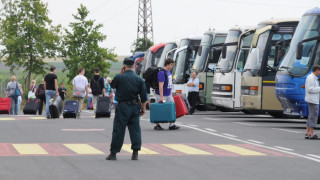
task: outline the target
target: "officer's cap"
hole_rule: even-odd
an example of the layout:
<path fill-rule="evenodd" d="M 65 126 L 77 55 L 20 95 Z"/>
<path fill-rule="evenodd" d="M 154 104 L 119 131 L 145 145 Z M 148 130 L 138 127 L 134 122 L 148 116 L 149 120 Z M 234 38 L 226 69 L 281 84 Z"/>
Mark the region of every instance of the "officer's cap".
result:
<path fill-rule="evenodd" d="M 123 64 L 126 65 L 134 65 L 134 61 L 132 57 L 128 57 L 124 59 Z"/>

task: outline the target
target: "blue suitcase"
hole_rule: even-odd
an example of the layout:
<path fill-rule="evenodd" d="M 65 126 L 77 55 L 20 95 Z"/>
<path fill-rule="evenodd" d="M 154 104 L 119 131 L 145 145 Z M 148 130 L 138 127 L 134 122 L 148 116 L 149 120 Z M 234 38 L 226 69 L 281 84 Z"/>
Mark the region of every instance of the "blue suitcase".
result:
<path fill-rule="evenodd" d="M 79 105 L 77 101 L 67 101 L 66 100 L 64 109 L 63 114 L 63 118 L 76 118 L 77 116 L 78 111 L 79 107 Z"/>
<path fill-rule="evenodd" d="M 176 120 L 176 114 L 175 103 L 151 103 L 150 112 L 150 122 L 153 123 L 164 123 L 175 122 Z"/>

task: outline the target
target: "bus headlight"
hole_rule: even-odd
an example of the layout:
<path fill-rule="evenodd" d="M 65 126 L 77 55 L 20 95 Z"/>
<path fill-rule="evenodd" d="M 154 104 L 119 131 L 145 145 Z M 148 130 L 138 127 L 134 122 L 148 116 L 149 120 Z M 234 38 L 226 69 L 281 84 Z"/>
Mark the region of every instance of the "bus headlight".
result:
<path fill-rule="evenodd" d="M 232 85 L 228 85 L 214 84 L 213 87 L 213 91 L 222 92 L 232 92 Z"/>
<path fill-rule="evenodd" d="M 258 86 L 250 86 L 249 90 L 250 88 L 249 95 L 258 95 Z"/>
<path fill-rule="evenodd" d="M 241 95 L 256 95 L 254 96 L 258 95 L 258 88 L 259 90 L 258 86 L 242 86 L 241 89 Z"/>

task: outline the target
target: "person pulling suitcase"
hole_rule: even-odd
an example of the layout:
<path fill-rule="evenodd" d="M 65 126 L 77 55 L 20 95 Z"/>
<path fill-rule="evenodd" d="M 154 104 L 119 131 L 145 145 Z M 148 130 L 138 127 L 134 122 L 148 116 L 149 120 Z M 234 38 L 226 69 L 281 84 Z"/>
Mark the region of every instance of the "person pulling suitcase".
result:
<path fill-rule="evenodd" d="M 174 65 L 174 61 L 170 58 L 169 58 L 165 60 L 164 68 L 162 68 L 166 71 L 159 71 L 157 77 L 159 85 L 159 88 L 155 90 L 156 95 L 155 95 L 157 102 L 161 103 L 165 102 L 169 102 L 174 103 L 174 100 L 171 93 L 172 87 L 172 75 L 170 71 L 173 69 Z M 169 130 L 176 130 L 180 128 L 173 123 L 169 123 Z M 165 129 L 161 127 L 159 123 L 156 123 L 154 127 L 154 130 L 163 130 Z"/>
<path fill-rule="evenodd" d="M 80 116 L 82 109 L 85 97 L 85 96 L 89 94 L 88 89 L 88 81 L 86 77 L 84 76 L 85 72 L 85 70 L 82 66 L 82 68 L 79 68 L 78 71 L 79 74 L 73 79 L 73 96 L 78 102 L 79 108 L 78 106 L 77 118 L 80 119 Z"/>
<path fill-rule="evenodd" d="M 146 89 L 144 81 L 140 76 L 136 75 L 133 71 L 134 60 L 131 58 L 126 58 L 123 63 L 124 65 L 121 70 L 121 74 L 115 76 L 114 80 L 111 83 L 111 88 L 115 88 L 117 90 L 115 96 L 116 101 L 118 101 L 118 105 L 115 112 L 114 124 L 113 125 L 112 140 L 110 148 L 110 153 L 106 160 L 117 160 L 116 154 L 121 150 L 124 140 L 125 131 L 127 125 L 130 135 L 131 142 L 132 144 L 131 148 L 133 151 L 132 160 L 138 160 L 138 152 L 141 148 L 141 131 L 139 121 L 139 117 L 145 114 L 145 111 L 147 99 Z M 140 105 L 139 96 L 141 101 Z"/>

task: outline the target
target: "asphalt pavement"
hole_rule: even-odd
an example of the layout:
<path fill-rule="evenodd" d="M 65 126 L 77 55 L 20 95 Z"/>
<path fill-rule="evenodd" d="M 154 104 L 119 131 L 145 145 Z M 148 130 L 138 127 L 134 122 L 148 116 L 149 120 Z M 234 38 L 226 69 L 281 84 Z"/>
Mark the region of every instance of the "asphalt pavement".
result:
<path fill-rule="evenodd" d="M 109 154 L 109 147 L 111 139 L 113 119 L 100 118 L 96 120 L 92 111 L 84 111 L 81 119 L 47 119 L 41 116 L 28 116 L 20 115 L 16 116 L 0 115 L 0 178 L 5 180 L 16 179 L 32 180 L 37 179 L 41 180 L 52 179 L 64 180 L 83 179 L 134 179 L 138 180 L 151 179 L 175 179 L 193 179 L 197 180 L 208 179 L 238 180 L 275 179 L 299 179 L 318 180 L 320 175 L 320 140 L 304 140 L 305 124 L 305 119 L 277 119 L 267 115 L 249 115 L 237 112 L 204 111 L 177 119 L 177 125 L 182 127 L 178 130 L 168 130 L 168 124 L 161 124 L 166 129 L 162 131 L 155 131 L 149 121 L 149 113 L 142 117 L 140 122 L 142 131 L 143 149 L 139 152 L 139 161 L 131 161 L 131 154 L 129 133 L 126 132 L 125 144 L 116 161 L 106 161 L 105 157 Z"/>

